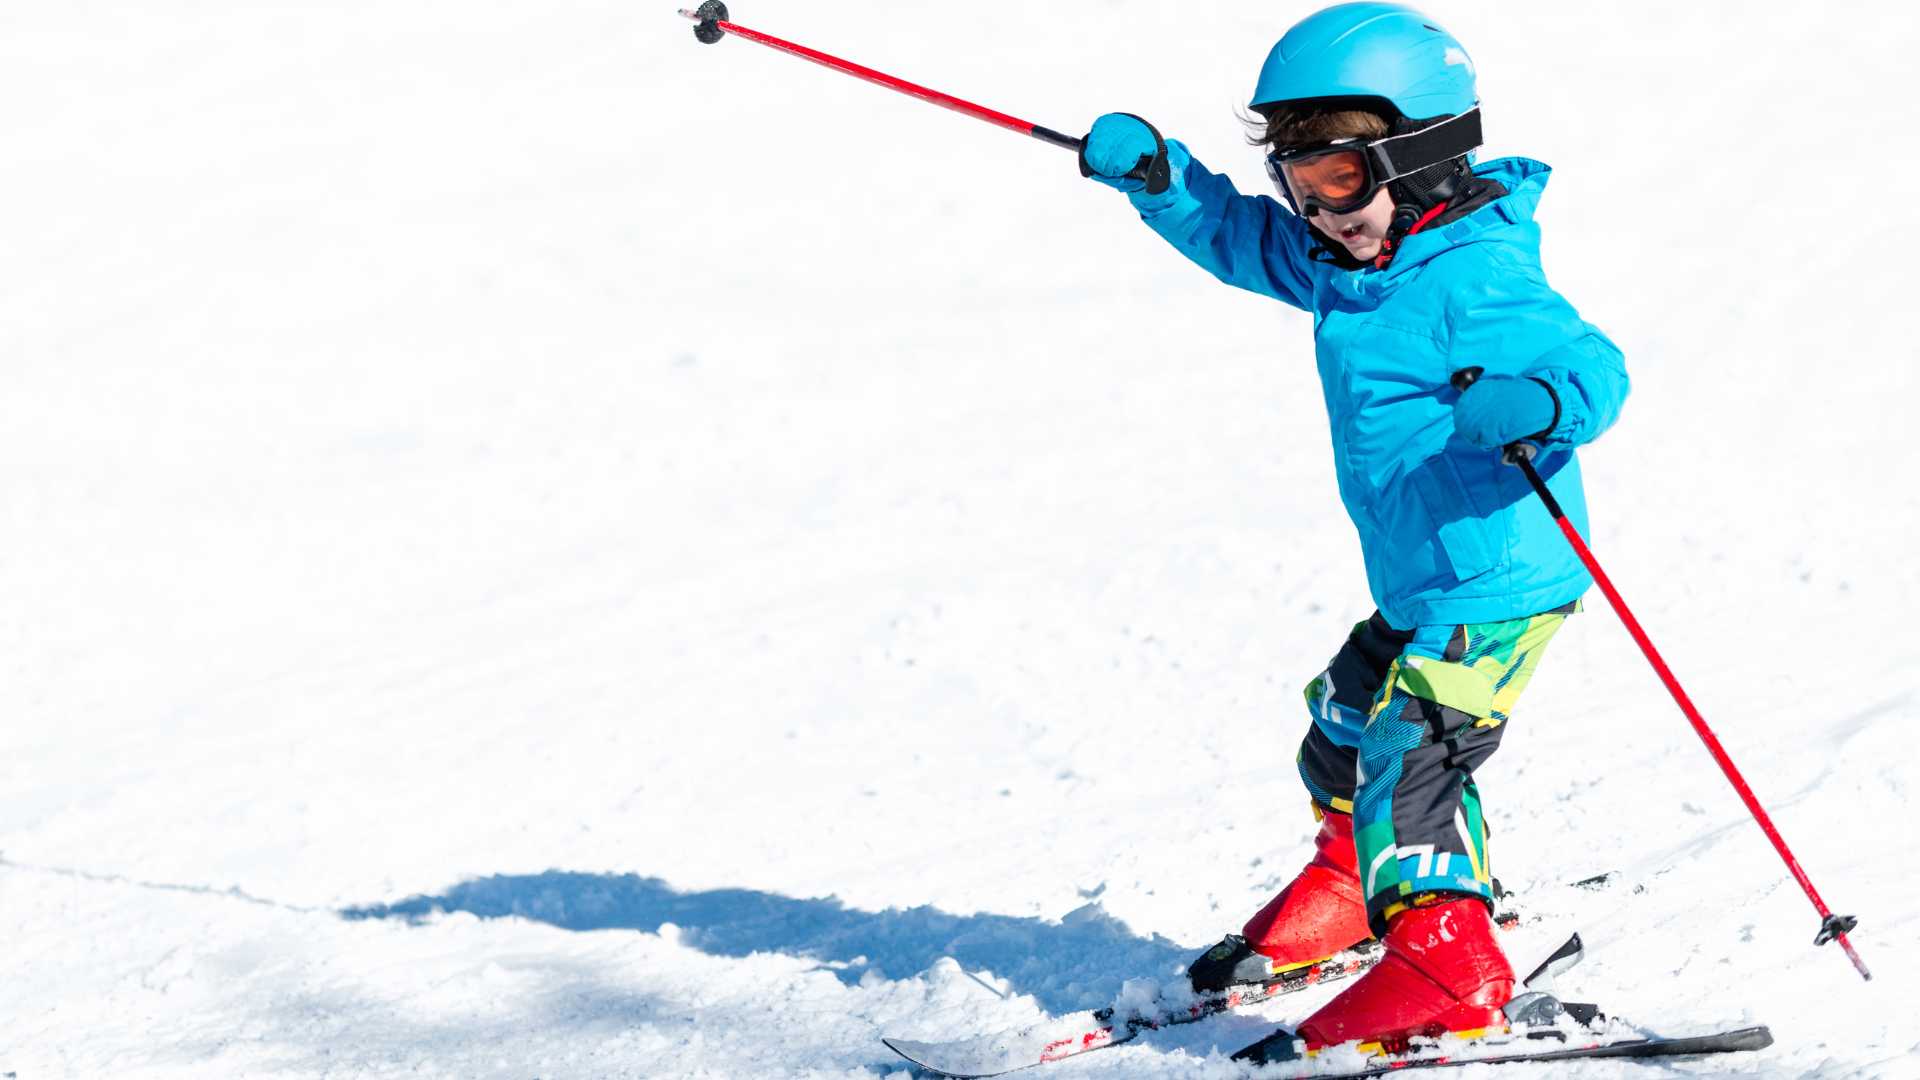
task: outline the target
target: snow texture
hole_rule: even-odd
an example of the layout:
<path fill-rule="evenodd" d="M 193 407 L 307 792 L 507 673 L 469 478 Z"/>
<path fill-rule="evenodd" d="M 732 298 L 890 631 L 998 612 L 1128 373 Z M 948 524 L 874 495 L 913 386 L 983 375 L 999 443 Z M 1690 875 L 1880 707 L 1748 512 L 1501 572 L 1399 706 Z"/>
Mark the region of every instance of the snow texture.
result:
<path fill-rule="evenodd" d="M 1107 1003 L 1129 978 L 1162 978 L 1255 910 L 1307 856 L 1312 825 L 1291 762 L 1306 721 L 1298 691 L 1369 608 L 1354 538 L 1335 497 L 1306 316 L 1222 287 L 1181 261 L 1058 150 L 735 40 L 700 47 L 670 6 L 482 0 L 312 4 L 15 2 L 0 13 L 0 238 L 0 708 L 0 1071 L 27 1077 L 882 1077 L 905 1072 L 878 1038 L 948 1039 Z M 1636 386 L 1622 423 L 1586 454 L 1597 550 L 1837 911 L 1856 913 L 1871 985 L 1813 938 L 1813 913 L 1600 598 L 1559 637 L 1484 779 L 1499 872 L 1537 920 L 1507 940 L 1521 965 L 1579 928 L 1591 953 L 1562 989 L 1664 1028 L 1770 1022 L 1779 1045 L 1735 1060 L 1554 1068 L 1552 1076 L 1915 1077 L 1920 676 L 1913 312 L 1920 205 L 1908 85 L 1920 31 L 1912 5 L 1500 3 L 1436 6 L 1479 63 L 1492 155 L 1524 151 L 1558 168 L 1542 210 L 1552 280 L 1625 347 Z M 1294 8 L 1079 0 L 1027 7 L 795 1 L 734 8 L 735 19 L 1070 132 L 1109 109 L 1141 113 L 1254 192 L 1265 182 L 1232 112 Z M 1163 1033 L 1056 1067 L 1063 1078 L 1236 1076 L 1224 1054 L 1320 1003 L 1322 993 Z"/>

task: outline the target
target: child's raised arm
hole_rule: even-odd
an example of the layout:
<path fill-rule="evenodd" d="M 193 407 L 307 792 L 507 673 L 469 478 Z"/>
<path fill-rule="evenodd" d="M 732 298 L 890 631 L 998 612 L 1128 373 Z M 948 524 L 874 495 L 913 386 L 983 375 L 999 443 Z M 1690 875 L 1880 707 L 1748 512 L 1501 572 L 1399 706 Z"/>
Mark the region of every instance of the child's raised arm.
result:
<path fill-rule="evenodd" d="M 1082 156 L 1082 173 L 1127 193 L 1144 221 L 1185 256 L 1225 282 L 1310 311 L 1313 289 L 1309 253 L 1313 245 L 1306 224 L 1272 198 L 1242 196 L 1227 178 L 1206 170 L 1178 141 L 1163 141 L 1150 124 L 1128 113 L 1100 116 L 1087 137 Z"/>

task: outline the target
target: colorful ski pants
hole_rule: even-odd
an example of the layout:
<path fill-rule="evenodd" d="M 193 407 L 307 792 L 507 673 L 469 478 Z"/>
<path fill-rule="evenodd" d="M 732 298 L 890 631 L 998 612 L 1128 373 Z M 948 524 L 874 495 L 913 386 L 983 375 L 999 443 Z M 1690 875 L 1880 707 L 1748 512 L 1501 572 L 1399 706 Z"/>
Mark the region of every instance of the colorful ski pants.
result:
<path fill-rule="evenodd" d="M 1580 605 L 1576 602 L 1550 612 L 1503 622 L 1424 626 L 1406 632 L 1390 627 L 1378 612 L 1357 626 L 1326 669 L 1305 690 L 1314 723 L 1301 747 L 1298 763 L 1303 782 L 1319 808 L 1353 815 L 1359 872 L 1374 933 L 1383 936 L 1387 919 L 1422 893 L 1466 894 L 1493 902 L 1484 820 L 1473 772 L 1496 751 L 1512 710 L 1553 634 Z"/>

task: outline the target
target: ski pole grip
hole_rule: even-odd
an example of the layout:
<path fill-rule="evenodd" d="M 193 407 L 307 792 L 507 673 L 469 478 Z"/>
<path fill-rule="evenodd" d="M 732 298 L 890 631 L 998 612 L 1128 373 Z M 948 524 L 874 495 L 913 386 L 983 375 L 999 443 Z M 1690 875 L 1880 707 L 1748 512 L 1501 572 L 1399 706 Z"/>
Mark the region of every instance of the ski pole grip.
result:
<path fill-rule="evenodd" d="M 1503 447 L 1501 451 L 1501 461 L 1507 465 L 1519 465 L 1524 462 L 1530 463 L 1537 454 L 1539 448 L 1533 444 L 1521 439 Z M 1464 393 L 1484 374 L 1484 367 L 1473 366 L 1457 370 L 1449 379 L 1450 385 L 1457 391 Z"/>
<path fill-rule="evenodd" d="M 1118 178 L 1144 181 L 1144 191 L 1150 195 L 1162 195 L 1171 185 L 1170 161 L 1165 140 L 1156 127 L 1142 117 L 1131 113 L 1118 114 L 1135 120 L 1144 126 L 1154 138 L 1157 147 L 1152 154 L 1142 154 L 1134 166 Z M 1087 159 L 1085 140 L 1075 140 L 1080 174 L 1089 178 L 1099 175 Z"/>

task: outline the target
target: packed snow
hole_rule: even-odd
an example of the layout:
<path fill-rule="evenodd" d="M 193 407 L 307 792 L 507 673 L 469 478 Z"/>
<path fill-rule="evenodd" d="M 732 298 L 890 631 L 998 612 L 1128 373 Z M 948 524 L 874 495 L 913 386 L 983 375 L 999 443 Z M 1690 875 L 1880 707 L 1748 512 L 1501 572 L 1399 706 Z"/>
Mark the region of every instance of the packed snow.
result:
<path fill-rule="evenodd" d="M 36 1077 L 903 1077 L 880 1038 L 955 1039 L 1112 1002 L 1129 979 L 1166 979 L 1284 884 L 1308 853 L 1313 824 L 1291 762 L 1307 721 L 1299 691 L 1370 608 L 1354 535 L 1336 499 L 1306 315 L 1220 285 L 1176 256 L 1062 151 L 736 40 L 701 47 L 669 3 L 21 3 L 1 12 L 0 509 L 0 1074 Z M 1914 325 L 1920 214 L 1910 83 L 1920 21 L 1912 5 L 1434 3 L 1478 65 L 1491 145 L 1557 167 L 1542 210 L 1552 280 L 1625 349 L 1635 388 L 1620 425 L 1584 454 L 1596 549 L 1836 910 L 1855 914 L 1871 984 L 1813 939 L 1815 914 L 1598 594 L 1556 642 L 1482 780 L 1500 875 L 1529 920 L 1503 940 L 1521 968 L 1579 929 L 1591 953 L 1560 989 L 1662 1031 L 1767 1022 L 1778 1044 L 1737 1058 L 1552 1068 L 1575 1077 L 1920 1077 L 1915 726 L 1920 723 Z M 1235 115 L 1272 40 L 1312 6 L 1080 0 L 1034 5 L 740 1 L 736 20 L 1075 134 L 1103 111 L 1136 111 L 1254 192 L 1266 183 Z M 1329 988 L 1046 1068 L 1054 1077 L 1238 1077 L 1226 1054 L 1325 1001 Z M 1524 1079 L 1546 1069 L 1478 1067 L 1457 1075 Z"/>

